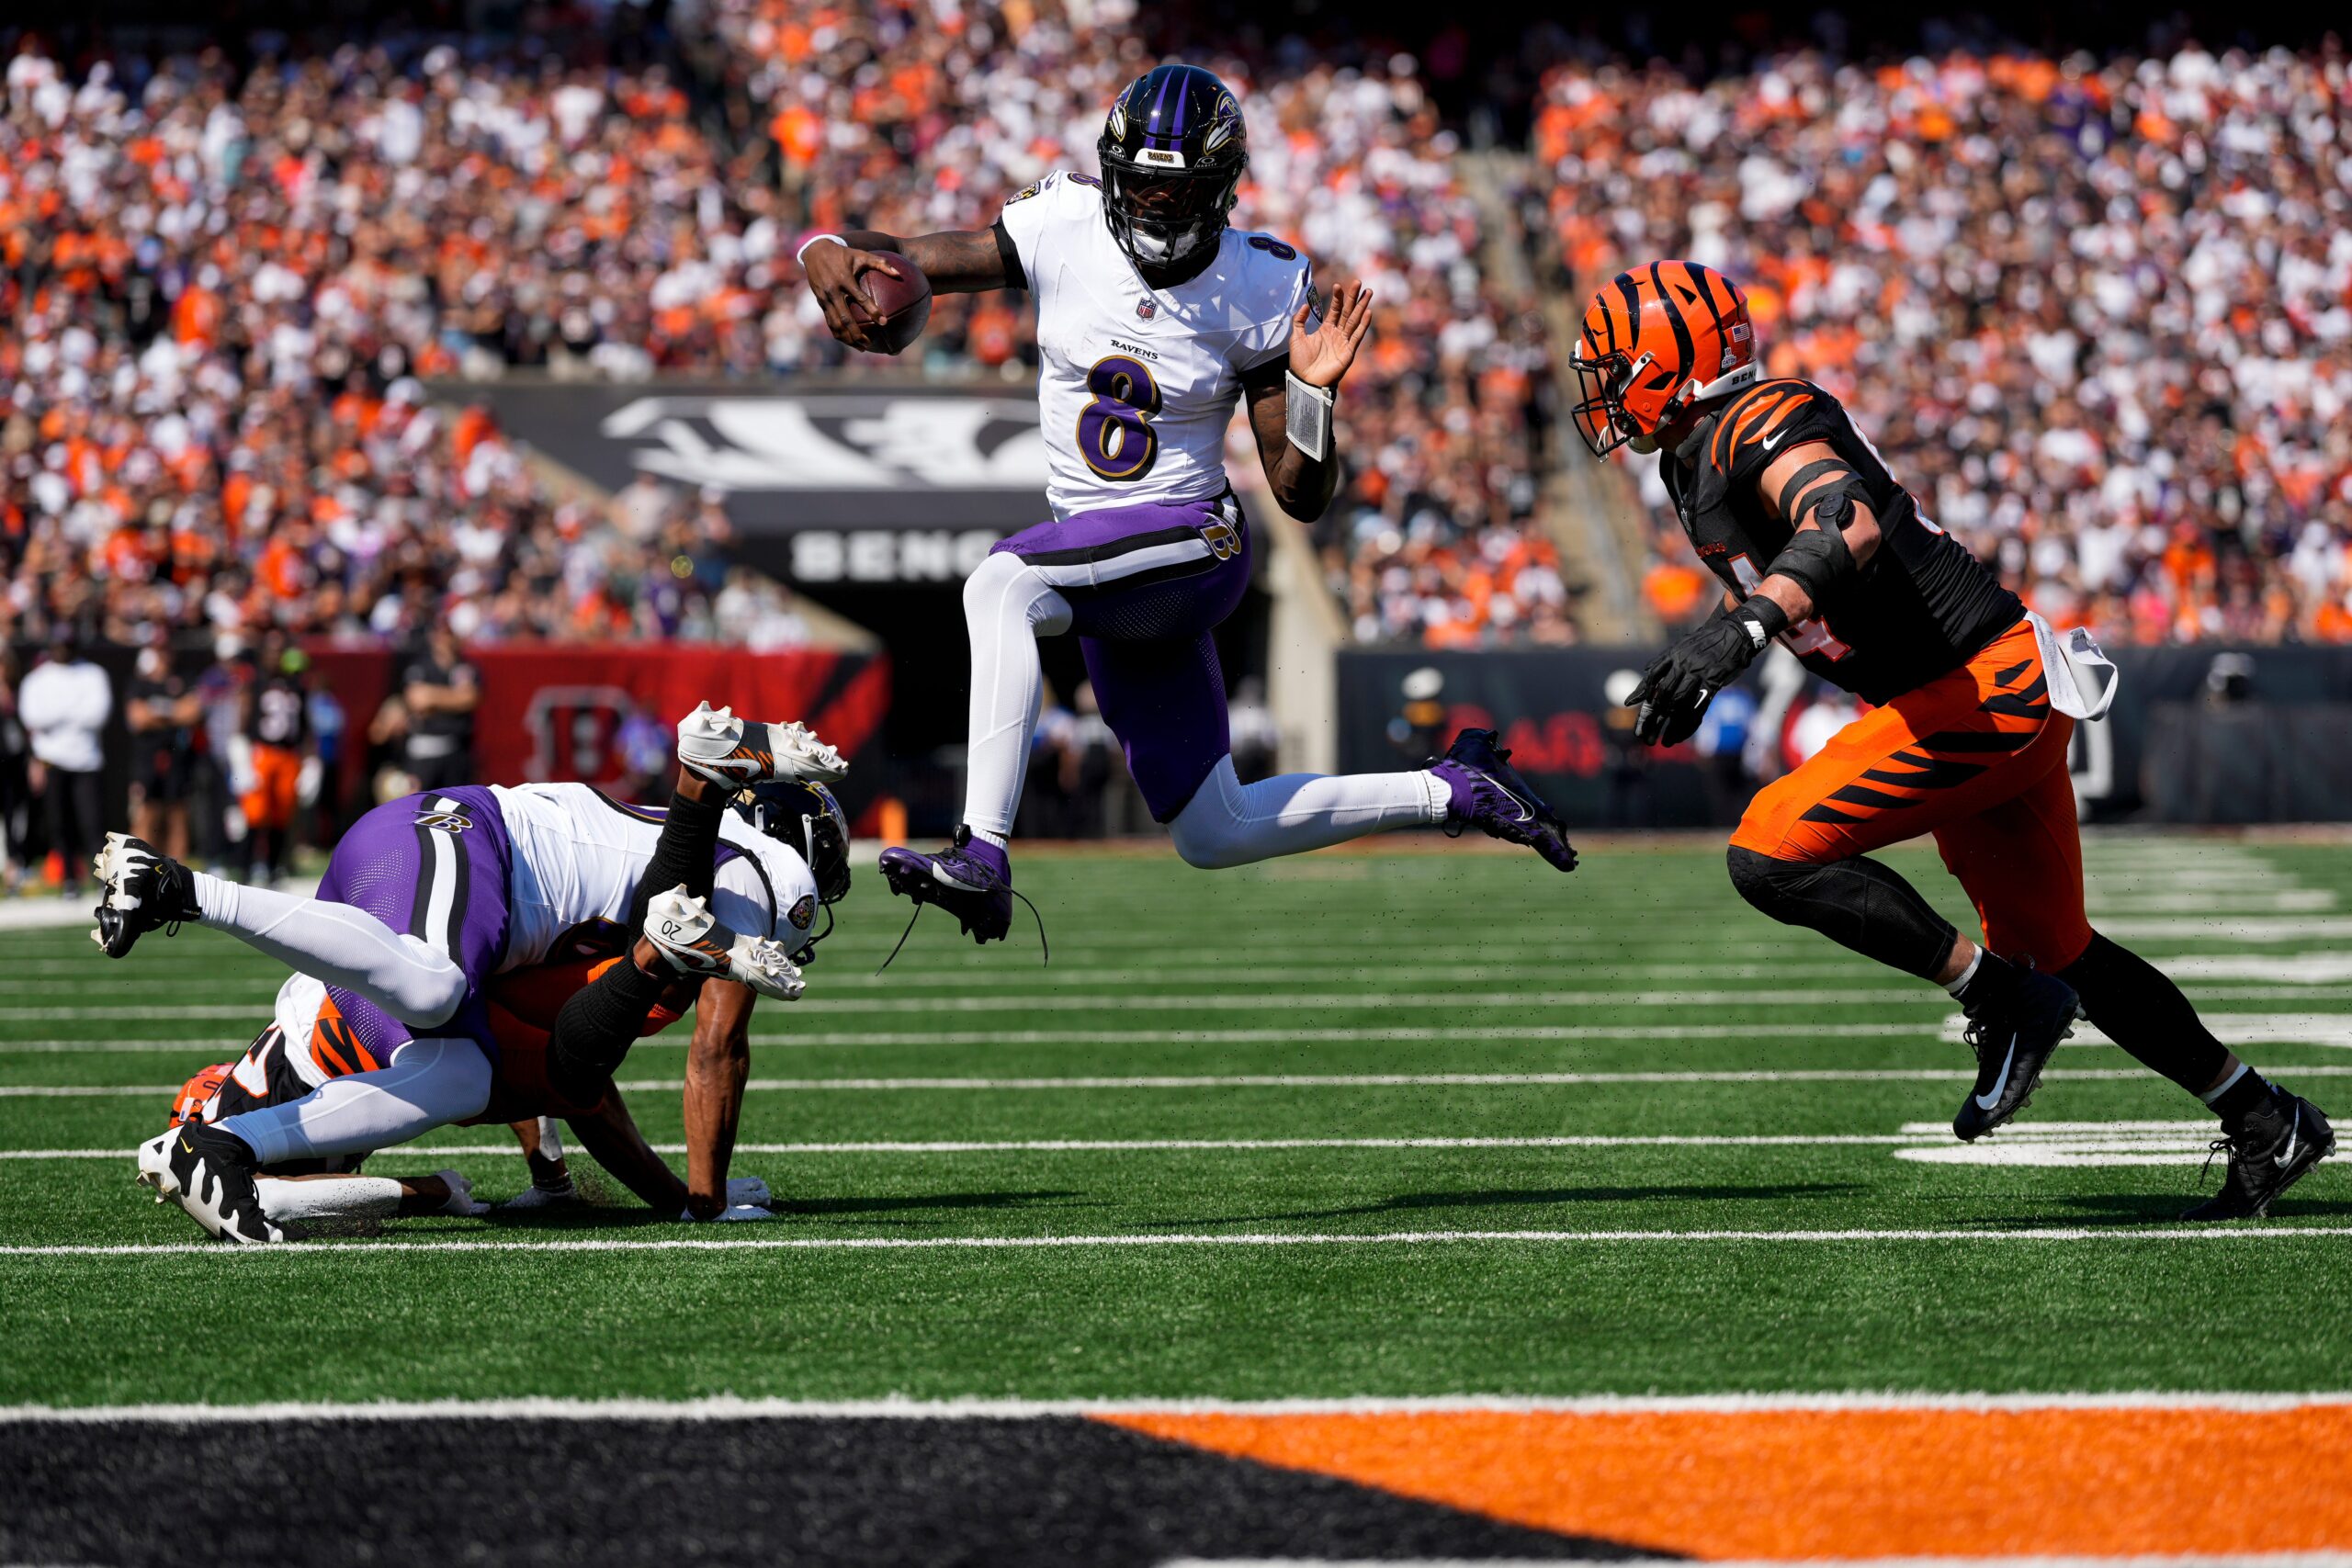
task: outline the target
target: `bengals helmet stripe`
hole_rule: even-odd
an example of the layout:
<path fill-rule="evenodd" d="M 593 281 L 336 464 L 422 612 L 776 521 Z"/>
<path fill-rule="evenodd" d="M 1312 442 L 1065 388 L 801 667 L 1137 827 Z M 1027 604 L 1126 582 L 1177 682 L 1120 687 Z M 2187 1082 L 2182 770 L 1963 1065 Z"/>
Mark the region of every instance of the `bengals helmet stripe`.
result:
<path fill-rule="evenodd" d="M 1579 378 L 1582 398 L 1572 412 L 1580 434 L 1597 456 L 1628 441 L 1651 436 L 1694 405 L 1743 389 L 1757 378 L 1753 335 L 1744 297 L 1734 283 L 1698 263 L 1662 259 L 1618 275 L 1589 304 L 1571 365 Z"/>

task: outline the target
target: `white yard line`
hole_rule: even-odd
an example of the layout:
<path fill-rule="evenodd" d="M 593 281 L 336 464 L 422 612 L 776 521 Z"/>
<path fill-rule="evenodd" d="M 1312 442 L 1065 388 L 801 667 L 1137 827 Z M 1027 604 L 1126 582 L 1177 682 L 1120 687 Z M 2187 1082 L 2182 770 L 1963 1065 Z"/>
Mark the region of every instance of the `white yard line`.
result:
<path fill-rule="evenodd" d="M 404 1401 L 146 1404 L 88 1406 L 0 1405 L 0 1423 L 273 1424 L 298 1420 L 725 1421 L 783 1419 L 1009 1419 L 1106 1416 L 1372 1416 L 1464 1414 L 1550 1415 L 1589 1416 L 1946 1411 L 1963 1414 L 2102 1411 L 2163 1411 L 2265 1414 L 2352 1405 L 2352 1393 L 2217 1391 L 2015 1393 L 1854 1391 L 1668 1395 L 1595 1394 L 1554 1396 L 1498 1393 L 1236 1399 L 1186 1395 L 1040 1399 L 961 1397 L 819 1400 L 721 1395 L 679 1399 L 522 1397 Z"/>
<path fill-rule="evenodd" d="M 1962 1082 L 1972 1075 L 1960 1068 L 1829 1068 L 1415 1074 L 1175 1075 L 1008 1077 L 940 1077 L 747 1079 L 745 1088 L 755 1092 L 1042 1091 L 1046 1092 L 1277 1089 L 1542 1087 L 1859 1082 Z M 0 1086 L 0 1098 L 161 1098 L 176 1094 L 180 1086 Z M 2153 1081 L 2145 1068 L 2052 1069 L 2042 1075 L 2044 1081 Z M 2323 1064 L 2276 1069 L 2282 1077 L 2352 1077 L 2352 1065 Z M 681 1078 L 627 1079 L 617 1086 L 626 1092 L 667 1092 L 683 1089 Z M 0 1151 L 0 1157 L 26 1157 L 22 1155 Z"/>
<path fill-rule="evenodd" d="M 2036 1229 L 1643 1230 L 1454 1230 L 1375 1233 L 1106 1234 L 1022 1236 L 821 1237 L 574 1237 L 539 1242 L 498 1240 L 325 1241 L 264 1247 L 226 1247 L 214 1243 L 0 1246 L 0 1257 L 203 1257 L 216 1258 L 299 1258 L 359 1253 L 389 1258 L 409 1253 L 484 1252 L 968 1251 L 1079 1250 L 1182 1247 L 1392 1247 L 1486 1244 L 1558 1246 L 1740 1244 L 1783 1245 L 2007 1243 L 2073 1243 L 2278 1242 L 2352 1237 L 2352 1225 L 2288 1225 L 2273 1223 L 2258 1225 L 2048 1227 Z"/>
<path fill-rule="evenodd" d="M 1351 1137 L 1076 1139 L 763 1143 L 737 1142 L 733 1153 L 786 1156 L 1014 1154 L 1021 1153 L 1261 1152 L 1307 1149 L 1408 1150 L 1665 1147 L 1809 1147 L 1822 1145 L 1892 1146 L 1917 1143 L 1917 1134 L 1801 1134 L 1643 1135 L 1560 1134 L 1556 1135 L 1374 1136 Z M 516 1146 L 511 1143 L 391 1147 L 369 1158 L 514 1155 Z M 0 1151 L 0 1158 L 22 1160 L 129 1159 L 131 1150 L 77 1148 Z M 685 1143 L 651 1143 L 647 1146 L 662 1155 L 688 1153 Z"/>

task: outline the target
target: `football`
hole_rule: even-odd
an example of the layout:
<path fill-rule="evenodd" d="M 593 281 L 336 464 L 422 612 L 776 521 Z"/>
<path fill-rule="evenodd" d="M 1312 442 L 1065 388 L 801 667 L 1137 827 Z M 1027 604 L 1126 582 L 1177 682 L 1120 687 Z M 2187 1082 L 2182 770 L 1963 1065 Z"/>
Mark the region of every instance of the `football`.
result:
<path fill-rule="evenodd" d="M 902 276 L 896 277 L 876 270 L 863 274 L 864 287 L 876 310 L 887 318 L 883 323 L 867 330 L 871 351 L 892 355 L 899 354 L 920 336 L 928 321 L 933 298 L 927 277 L 911 260 L 902 255 L 892 255 L 889 263 Z"/>

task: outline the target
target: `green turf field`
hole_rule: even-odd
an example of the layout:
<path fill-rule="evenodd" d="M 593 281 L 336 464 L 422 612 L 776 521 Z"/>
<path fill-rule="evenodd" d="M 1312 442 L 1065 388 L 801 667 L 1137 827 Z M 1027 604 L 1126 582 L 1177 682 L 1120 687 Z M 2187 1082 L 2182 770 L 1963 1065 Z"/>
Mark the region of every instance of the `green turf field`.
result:
<path fill-rule="evenodd" d="M 902 916 L 866 871 L 798 1006 L 762 1007 L 737 1171 L 764 1175 L 788 1212 L 767 1224 L 694 1228 L 619 1206 L 551 1219 L 397 1222 L 379 1238 L 254 1251 L 224 1250 L 132 1187 L 128 1148 L 159 1125 L 173 1086 L 252 1038 L 279 976 L 264 959 L 199 930 L 108 964 L 76 930 L 0 936 L 0 1404 L 587 1395 L 1161 1397 L 1887 1389 L 1897 1390 L 2332 1389 L 2352 1360 L 2352 1179 L 2330 1161 L 2261 1225 L 2188 1236 L 2170 1222 L 2195 1196 L 2207 1131 L 2197 1105 L 2104 1043 L 2067 1049 L 2024 1118 L 1968 1163 L 1947 1129 L 1969 1066 L 1941 995 L 1748 912 L 1708 845 L 1600 850 L 1566 879 L 1523 856 L 1432 843 L 1427 852 L 1325 856 L 1205 874 L 1163 852 L 1021 856 L 1021 886 L 1045 911 L 1054 962 L 1040 968 L 1034 928 L 981 952 L 933 913 L 880 977 Z M 2094 920 L 2174 970 L 2226 1039 L 2326 1107 L 2352 1100 L 2352 847 L 2133 836 L 2092 844 Z M 374 1168 L 461 1168 L 493 1199 L 526 1183 L 503 1129 L 451 1129 Z M 640 1046 L 621 1077 L 649 1136 L 675 1144 L 682 1033 Z M 1929 855 L 1896 855 L 1955 917 L 1966 911 Z"/>

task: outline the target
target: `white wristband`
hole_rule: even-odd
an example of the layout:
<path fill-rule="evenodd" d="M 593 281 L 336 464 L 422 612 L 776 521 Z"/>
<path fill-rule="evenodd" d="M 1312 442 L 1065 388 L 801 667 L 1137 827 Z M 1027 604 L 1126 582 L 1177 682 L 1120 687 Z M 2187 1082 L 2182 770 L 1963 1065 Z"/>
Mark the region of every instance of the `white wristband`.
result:
<path fill-rule="evenodd" d="M 1286 369 L 1285 434 L 1289 442 L 1311 460 L 1322 461 L 1330 450 L 1336 393 L 1334 389 L 1309 385 Z"/>
<path fill-rule="evenodd" d="M 816 243 L 826 241 L 847 244 L 838 233 L 825 232 L 812 235 L 803 242 L 796 251 L 795 255 L 796 264 L 805 265 L 803 258 L 807 250 Z"/>

